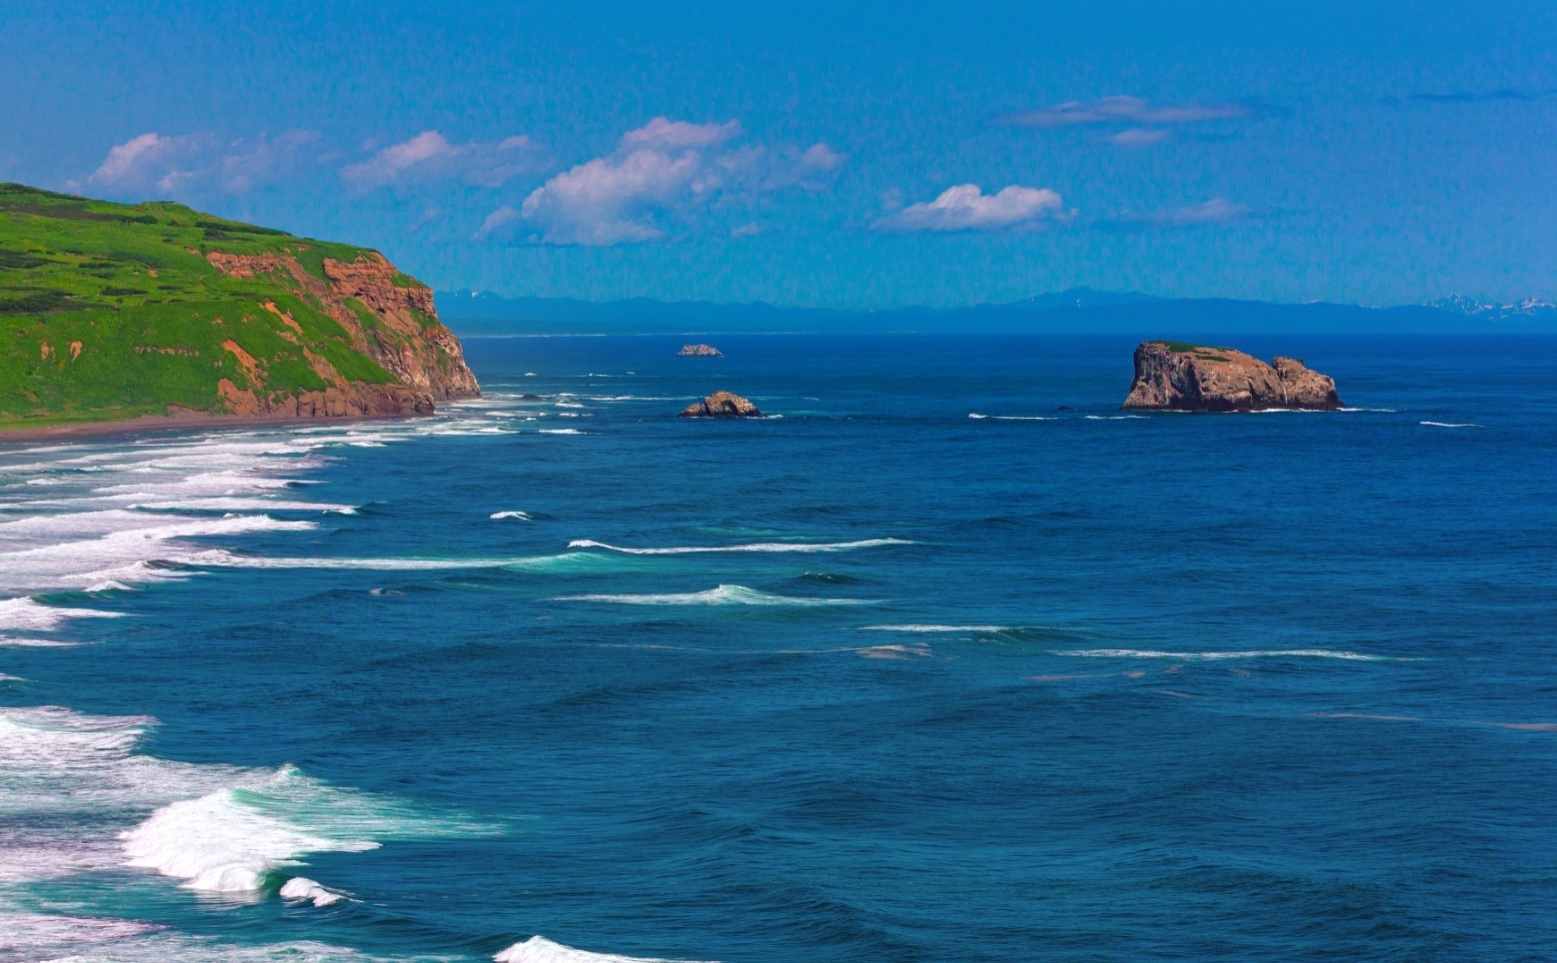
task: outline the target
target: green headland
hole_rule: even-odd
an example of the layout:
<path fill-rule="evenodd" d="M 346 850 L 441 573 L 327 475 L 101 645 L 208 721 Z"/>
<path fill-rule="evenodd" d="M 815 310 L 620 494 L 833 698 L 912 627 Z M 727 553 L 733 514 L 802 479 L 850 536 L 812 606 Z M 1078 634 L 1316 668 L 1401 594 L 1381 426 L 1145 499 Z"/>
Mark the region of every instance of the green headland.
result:
<path fill-rule="evenodd" d="M 0 430 L 155 416 L 293 418 L 415 414 L 430 411 L 437 400 L 476 394 L 480 390 L 464 363 L 458 340 L 437 320 L 431 291 L 368 248 L 296 237 L 281 231 L 212 217 L 179 204 L 160 202 L 126 205 L 65 195 L 16 184 L 0 184 Z"/>

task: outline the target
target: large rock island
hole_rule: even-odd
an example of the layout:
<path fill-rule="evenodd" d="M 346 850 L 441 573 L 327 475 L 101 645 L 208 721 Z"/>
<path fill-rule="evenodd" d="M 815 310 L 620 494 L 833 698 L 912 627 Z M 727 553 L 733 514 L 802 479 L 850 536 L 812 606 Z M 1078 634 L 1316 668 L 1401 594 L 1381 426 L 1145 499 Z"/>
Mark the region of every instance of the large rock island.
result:
<path fill-rule="evenodd" d="M 431 290 L 370 249 L 296 237 L 281 231 L 215 218 L 178 204 L 159 202 L 125 205 L 63 195 L 14 184 L 0 186 L 0 430 L 139 418 L 152 424 L 213 418 L 288 419 L 430 414 L 438 401 L 480 394 L 457 339 L 437 318 Z"/>
<path fill-rule="evenodd" d="M 679 417 L 688 418 L 760 418 L 764 416 L 754 404 L 743 397 L 727 391 L 718 391 L 699 402 L 692 404 L 679 413 Z"/>
<path fill-rule="evenodd" d="M 1282 409 L 1334 410 L 1342 407 L 1332 378 L 1308 369 L 1300 360 L 1278 356 L 1271 365 L 1237 350 L 1166 341 L 1148 341 L 1137 346 L 1134 356 L 1134 378 L 1123 409 L 1219 412 Z"/>

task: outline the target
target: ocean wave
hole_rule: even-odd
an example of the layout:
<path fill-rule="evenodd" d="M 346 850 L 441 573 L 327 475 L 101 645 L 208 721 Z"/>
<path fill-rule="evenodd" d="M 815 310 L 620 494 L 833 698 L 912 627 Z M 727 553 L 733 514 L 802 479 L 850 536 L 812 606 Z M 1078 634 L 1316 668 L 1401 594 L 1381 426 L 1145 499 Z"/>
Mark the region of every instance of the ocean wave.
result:
<path fill-rule="evenodd" d="M 635 605 L 729 605 L 806 607 L 879 604 L 871 600 L 792 597 L 766 593 L 740 585 L 722 584 L 713 589 L 690 593 L 640 594 L 588 594 L 557 597 L 556 601 L 580 601 Z"/>
<path fill-rule="evenodd" d="M 586 433 L 578 429 L 569 428 L 563 429 L 540 429 L 537 433 L 552 435 L 582 435 Z"/>
<path fill-rule="evenodd" d="M 492 957 L 496 963 L 678 963 L 678 961 L 655 958 L 630 957 L 621 955 L 596 953 L 577 949 L 553 942 L 538 935 L 509 947 Z"/>
<path fill-rule="evenodd" d="M 533 520 L 533 516 L 526 512 L 518 510 L 508 510 L 492 513 L 489 518 L 495 520 L 514 518 L 524 520 Z"/>
<path fill-rule="evenodd" d="M 212 550 L 182 558 L 182 564 L 199 567 L 223 568 L 353 570 L 374 571 L 447 571 L 501 568 L 532 572 L 586 570 L 599 568 L 603 563 L 603 555 L 579 551 L 542 556 L 445 558 L 331 557 L 291 557 L 242 555 L 222 550 Z"/>
<path fill-rule="evenodd" d="M 827 584 L 859 584 L 863 582 L 861 578 L 849 575 L 836 573 L 807 571 L 796 578 L 802 580 Z"/>
<path fill-rule="evenodd" d="M 885 624 L 860 627 L 862 631 L 880 631 L 910 633 L 967 633 L 986 634 L 1016 631 L 1019 627 L 999 625 L 957 625 L 935 624 Z"/>
<path fill-rule="evenodd" d="M 1214 660 L 1272 658 L 1323 658 L 1356 661 L 1404 661 L 1400 658 L 1340 650 L 1314 649 L 1254 650 L 1181 652 L 1155 650 L 1119 649 L 1090 649 L 1053 652 L 1056 656 L 1108 658 L 1140 658 L 1190 660 Z"/>
<path fill-rule="evenodd" d="M 1136 415 L 1085 415 L 1084 420 L 1143 420 L 1148 416 Z"/>
<path fill-rule="evenodd" d="M 883 546 L 916 544 L 909 540 L 894 538 L 876 538 L 844 542 L 822 543 L 780 542 L 754 543 L 724 546 L 693 546 L 654 548 L 641 548 L 623 547 L 591 540 L 575 540 L 569 543 L 568 548 L 601 550 L 636 555 L 677 555 L 723 553 L 828 553 Z"/>
<path fill-rule="evenodd" d="M 1485 426 L 1473 423 L 1449 423 L 1427 420 L 1419 421 L 1419 425 L 1426 426 L 1448 428 L 1480 428 Z"/>
<path fill-rule="evenodd" d="M 1019 421 L 1049 421 L 1060 420 L 1052 416 L 1001 415 L 989 415 L 977 413 L 969 413 L 969 419 L 984 420 Z"/>
<path fill-rule="evenodd" d="M 343 894 L 333 891 L 310 879 L 301 876 L 289 879 L 279 888 L 278 895 L 285 899 L 296 899 L 311 902 L 318 907 L 331 905 L 345 898 Z"/>
<path fill-rule="evenodd" d="M 41 603 L 30 597 L 0 600 L 0 630 L 43 631 L 52 631 L 69 621 L 84 618 L 102 618 L 119 617 L 122 613 L 88 609 L 59 607 Z"/>
<path fill-rule="evenodd" d="M 363 852 L 378 848 L 383 841 L 481 834 L 490 831 L 468 820 L 430 817 L 397 800 L 329 785 L 307 776 L 290 764 L 250 777 L 229 788 L 163 806 L 138 826 L 121 834 L 128 866 L 152 869 L 163 875 L 183 880 L 187 888 L 211 892 L 234 893 L 257 892 L 280 883 L 281 869 L 299 865 L 308 854 L 328 852 Z M 310 888 L 300 883 L 294 893 Z M 308 879 L 313 889 L 326 892 Z"/>

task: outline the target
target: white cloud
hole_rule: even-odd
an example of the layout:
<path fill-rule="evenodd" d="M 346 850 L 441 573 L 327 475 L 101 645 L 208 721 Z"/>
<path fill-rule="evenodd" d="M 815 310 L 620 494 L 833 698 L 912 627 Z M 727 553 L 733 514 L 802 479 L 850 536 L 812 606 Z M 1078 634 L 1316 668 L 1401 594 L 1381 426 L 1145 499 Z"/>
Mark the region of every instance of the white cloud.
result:
<path fill-rule="evenodd" d="M 671 151 L 708 148 L 737 138 L 745 132 L 738 120 L 732 120 L 722 124 L 716 123 L 696 124 L 684 121 L 673 121 L 663 116 L 655 118 L 643 127 L 624 133 L 619 146 L 624 151 L 647 149 L 661 151 Z"/>
<path fill-rule="evenodd" d="M 1011 185 L 987 196 L 976 184 L 964 184 L 948 188 L 932 201 L 913 204 L 875 222 L 879 229 L 913 232 L 997 231 L 1032 226 L 1064 216 L 1063 201 L 1058 193 L 1050 189 Z"/>
<path fill-rule="evenodd" d="M 214 135 L 205 133 L 171 136 L 148 132 L 111 147 L 99 168 L 82 180 L 68 182 L 71 189 L 99 189 L 120 194 L 184 197 L 214 193 L 243 193 L 282 175 L 304 160 L 320 136 L 313 131 L 293 130 L 272 136 L 267 134 L 234 140 L 223 145 Z"/>
<path fill-rule="evenodd" d="M 138 190 L 173 178 L 179 173 L 174 165 L 199 151 L 201 138 L 195 135 L 169 136 L 148 132 L 111 147 L 99 167 L 85 179 L 85 184 L 115 190 Z M 73 186 L 79 186 L 79 182 L 71 182 Z"/>
<path fill-rule="evenodd" d="M 306 130 L 292 130 L 273 137 L 266 135 L 232 142 L 227 151 L 217 164 L 222 187 L 229 192 L 242 193 L 291 169 L 320 139 L 318 132 Z"/>
<path fill-rule="evenodd" d="M 1104 124 L 1143 124 L 1162 125 L 1185 124 L 1246 117 L 1251 109 L 1241 104 L 1154 103 L 1141 98 L 1129 96 L 1109 96 L 1090 101 L 1071 101 L 1044 108 L 1010 114 L 998 118 L 997 122 L 1008 125 L 1047 128 Z"/>
<path fill-rule="evenodd" d="M 379 150 L 369 160 L 346 166 L 342 171 L 342 177 L 362 189 L 369 189 L 389 184 L 401 178 L 412 169 L 455 156 L 457 151 L 439 131 L 429 129 L 403 142 Z"/>
<path fill-rule="evenodd" d="M 788 146 L 731 145 L 745 133 L 738 121 L 699 124 L 660 117 L 621 136 L 617 150 L 560 172 L 530 193 L 518 208 L 506 207 L 490 214 L 477 236 L 522 235 L 540 243 L 596 246 L 653 241 L 666 237 L 672 227 L 688 222 L 717 201 L 722 205 L 748 201 L 759 195 L 794 188 L 814 190 L 825 186 L 845 158 L 822 143 L 802 150 Z"/>
<path fill-rule="evenodd" d="M 1113 134 L 1108 137 L 1108 141 L 1117 146 L 1132 148 L 1150 146 L 1163 142 L 1170 136 L 1170 132 L 1163 129 L 1137 128 L 1130 128 Z"/>
<path fill-rule="evenodd" d="M 439 131 L 427 130 L 399 143 L 380 149 L 367 159 L 341 169 L 341 177 L 361 192 L 388 186 L 419 182 L 460 179 L 479 186 L 498 187 L 512 178 L 534 171 L 540 154 L 538 147 L 527 135 L 509 136 L 494 144 L 473 140 L 463 144 L 452 143 Z"/>
<path fill-rule="evenodd" d="M 522 220 L 522 215 L 518 210 L 510 206 L 504 206 L 494 211 L 486 217 L 482 226 L 475 236 L 482 238 L 501 232 Z"/>
<path fill-rule="evenodd" d="M 1220 223 L 1241 219 L 1250 212 L 1246 206 L 1232 203 L 1228 199 L 1219 197 L 1208 200 L 1203 203 L 1154 212 L 1143 219 L 1153 223 L 1171 226 L 1191 226 Z"/>
<path fill-rule="evenodd" d="M 1236 221 L 1250 216 L 1250 210 L 1247 206 L 1234 203 L 1224 197 L 1216 197 L 1201 203 L 1162 209 L 1142 213 L 1130 212 L 1099 222 L 1099 226 L 1109 229 L 1132 231 L 1146 229 L 1192 228 Z"/>

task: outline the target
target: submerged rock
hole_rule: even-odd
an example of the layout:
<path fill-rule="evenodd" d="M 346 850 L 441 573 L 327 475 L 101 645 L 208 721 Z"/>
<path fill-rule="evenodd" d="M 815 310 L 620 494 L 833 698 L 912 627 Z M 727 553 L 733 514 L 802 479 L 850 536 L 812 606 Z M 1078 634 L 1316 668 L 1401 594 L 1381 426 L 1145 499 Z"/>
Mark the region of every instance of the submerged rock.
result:
<path fill-rule="evenodd" d="M 677 353 L 677 357 L 723 357 L 722 352 L 707 344 L 689 344 L 683 346 Z"/>
<path fill-rule="evenodd" d="M 764 416 L 749 400 L 727 391 L 719 391 L 681 411 L 678 417 L 691 418 L 695 417 L 712 418 L 759 418 Z"/>
<path fill-rule="evenodd" d="M 1138 410 L 1212 411 L 1251 411 L 1277 409 L 1334 410 L 1342 407 L 1332 378 L 1309 369 L 1300 360 L 1278 356 L 1272 365 L 1230 348 L 1215 348 L 1179 342 L 1153 341 L 1140 344 L 1134 354 L 1135 376 L 1122 408 Z"/>

